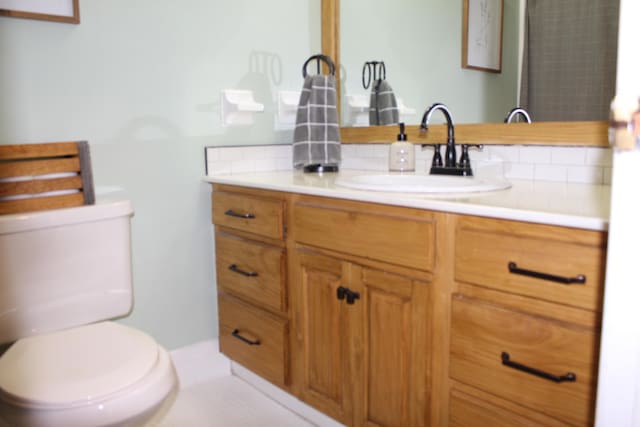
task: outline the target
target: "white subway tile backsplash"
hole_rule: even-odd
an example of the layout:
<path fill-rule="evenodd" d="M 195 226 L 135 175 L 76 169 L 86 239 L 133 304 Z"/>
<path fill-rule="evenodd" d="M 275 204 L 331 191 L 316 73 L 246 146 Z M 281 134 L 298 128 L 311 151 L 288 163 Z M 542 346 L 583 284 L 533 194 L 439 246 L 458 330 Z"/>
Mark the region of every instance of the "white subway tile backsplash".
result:
<path fill-rule="evenodd" d="M 540 164 L 536 164 L 534 168 L 534 180 L 550 181 L 565 182 L 567 181 L 567 167 L 563 166 Z"/>
<path fill-rule="evenodd" d="M 256 172 L 256 161 L 252 159 L 244 159 L 242 160 L 235 160 L 231 162 L 231 172 L 232 174 Z"/>
<path fill-rule="evenodd" d="M 611 149 L 605 148 L 586 148 L 586 165 L 611 166 L 612 162 L 613 153 Z"/>
<path fill-rule="evenodd" d="M 260 148 L 258 147 L 227 147 L 224 149 L 219 150 L 219 159 L 225 161 L 231 161 L 242 160 L 246 159 L 251 155 L 255 156 Z"/>
<path fill-rule="evenodd" d="M 533 180 L 534 178 L 534 164 L 529 164 L 513 163 L 505 166 L 505 175 L 507 178 Z"/>
<path fill-rule="evenodd" d="M 507 162 L 519 162 L 521 157 L 520 150 L 520 146 L 499 146 L 485 146 L 484 150 L 488 150 L 489 159 L 494 160 L 501 160 Z"/>
<path fill-rule="evenodd" d="M 601 184 L 603 181 L 603 168 L 595 166 L 568 166 L 567 169 L 567 178 L 568 182 L 578 183 L 582 183 Z"/>
<path fill-rule="evenodd" d="M 341 154 L 343 158 L 357 157 L 357 145 L 353 144 L 346 144 L 341 146 Z"/>
<path fill-rule="evenodd" d="M 383 158 L 388 156 L 389 144 L 360 144 L 356 150 L 356 154 L 359 156 L 369 158 Z"/>
<path fill-rule="evenodd" d="M 520 146 L 520 162 L 524 163 L 533 164 L 551 164 L 552 154 L 552 148 L 545 146 Z"/>
<path fill-rule="evenodd" d="M 278 158 L 276 161 L 276 170 L 279 171 L 292 170 L 293 168 L 293 161 L 291 157 L 289 158 Z"/>
<path fill-rule="evenodd" d="M 208 175 L 225 174 L 231 174 L 231 164 L 225 161 L 221 161 L 212 161 L 208 162 Z"/>
<path fill-rule="evenodd" d="M 474 161 L 479 161 L 490 160 L 490 156 L 491 156 L 490 150 L 486 146 L 484 147 L 479 149 L 474 147 L 470 148 L 469 151 L 469 155 L 471 160 Z"/>
<path fill-rule="evenodd" d="M 586 149 L 582 147 L 556 147 L 550 150 L 551 156 L 551 163 L 561 165 L 584 165 L 586 161 Z"/>
<path fill-rule="evenodd" d="M 278 164 L 278 159 L 276 158 L 267 158 L 260 161 L 254 161 L 255 167 L 253 171 L 254 172 L 267 172 L 277 170 Z"/>
<path fill-rule="evenodd" d="M 219 154 L 220 150 L 212 147 L 207 147 L 206 150 L 207 153 L 206 156 L 207 161 L 210 162 L 219 160 Z"/>
<path fill-rule="evenodd" d="M 470 150 L 470 156 L 474 164 L 499 163 L 507 178 L 584 183 L 611 184 L 611 150 L 607 148 L 519 146 L 485 146 L 482 151 Z M 292 170 L 292 145 L 270 145 L 247 147 L 207 147 L 208 174 L 214 174 Z M 341 150 L 342 158 L 341 169 L 355 169 L 384 172 L 388 170 L 388 156 L 389 144 L 360 144 L 356 145 L 344 144 Z M 416 145 L 416 173 L 427 173 L 431 165 L 433 150 L 428 148 L 424 149 Z"/>

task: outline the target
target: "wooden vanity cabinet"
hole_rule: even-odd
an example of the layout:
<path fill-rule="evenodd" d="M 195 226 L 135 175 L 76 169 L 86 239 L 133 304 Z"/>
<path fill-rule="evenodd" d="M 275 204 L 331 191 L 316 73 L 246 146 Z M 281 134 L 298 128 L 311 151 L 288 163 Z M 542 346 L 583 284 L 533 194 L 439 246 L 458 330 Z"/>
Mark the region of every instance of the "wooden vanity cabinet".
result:
<path fill-rule="evenodd" d="M 452 381 L 450 408 L 450 426 L 475 425 L 479 426 L 546 425 L 591 426 L 594 420 L 603 284 L 604 278 L 606 233 L 493 219 L 459 216 L 456 229 L 456 251 L 454 276 L 458 284 L 457 292 L 452 295 L 451 312 L 450 374 Z"/>
<path fill-rule="evenodd" d="M 293 375 L 301 399 L 348 426 L 427 426 L 429 370 L 429 305 L 431 277 L 427 271 L 415 271 L 377 261 L 383 259 L 431 270 L 433 263 L 434 218 L 422 212 L 399 209 L 371 209 L 371 205 L 306 197 L 293 204 L 293 233 L 297 249 L 290 254 L 294 344 L 292 353 Z M 403 253 L 412 251 L 411 246 L 404 246 L 408 241 L 417 242 L 416 252 L 403 258 Z M 412 215 L 413 221 L 405 220 Z M 360 240 L 361 233 L 367 234 Z"/>
<path fill-rule="evenodd" d="M 281 387 L 288 388 L 290 381 L 289 352 L 289 321 L 287 299 L 287 270 L 285 236 L 285 219 L 286 203 L 284 195 L 280 193 L 214 185 L 212 196 L 212 218 L 215 228 L 216 265 L 219 317 L 219 338 L 221 352 L 264 378 Z"/>
<path fill-rule="evenodd" d="M 212 196 L 212 216 L 215 228 L 221 350 L 227 356 L 347 426 L 458 427 L 590 426 L 594 417 L 607 234 L 603 232 L 445 213 L 416 209 L 215 184 Z"/>

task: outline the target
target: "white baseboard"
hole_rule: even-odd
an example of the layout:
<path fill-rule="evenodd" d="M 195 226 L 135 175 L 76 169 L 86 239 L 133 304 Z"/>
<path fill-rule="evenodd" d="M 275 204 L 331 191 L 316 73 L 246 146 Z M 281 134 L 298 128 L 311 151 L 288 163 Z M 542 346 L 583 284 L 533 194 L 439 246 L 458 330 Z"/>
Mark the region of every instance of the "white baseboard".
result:
<path fill-rule="evenodd" d="M 219 344 L 217 339 L 200 342 L 174 350 L 170 352 L 180 383 L 181 388 L 200 383 L 224 376 L 231 375 L 230 360 L 219 351 Z"/>
<path fill-rule="evenodd" d="M 344 427 L 343 425 L 306 404 L 290 394 L 272 384 L 240 365 L 231 361 L 219 351 L 219 341 L 215 339 L 201 342 L 177 349 L 170 352 L 180 383 L 180 389 L 193 385 L 213 380 L 221 377 L 233 375 L 241 379 L 274 401 L 319 427 Z"/>
<path fill-rule="evenodd" d="M 232 374 L 243 380 L 264 394 L 271 399 L 305 419 L 319 427 L 345 427 L 343 425 L 315 409 L 288 393 L 272 384 L 235 362 L 231 361 L 231 370 Z"/>

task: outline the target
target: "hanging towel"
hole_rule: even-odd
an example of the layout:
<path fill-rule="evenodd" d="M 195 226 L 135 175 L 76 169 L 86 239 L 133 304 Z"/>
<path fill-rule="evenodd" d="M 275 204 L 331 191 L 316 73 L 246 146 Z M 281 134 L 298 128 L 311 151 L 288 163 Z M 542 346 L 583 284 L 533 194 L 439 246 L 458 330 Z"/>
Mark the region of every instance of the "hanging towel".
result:
<path fill-rule="evenodd" d="M 296 116 L 296 124 L 294 132 L 293 153 L 293 164 L 296 169 L 311 165 L 336 166 L 340 163 L 340 137 L 336 101 L 335 78 L 331 75 L 319 75 L 306 75 Z"/>
<path fill-rule="evenodd" d="M 369 121 L 370 125 L 389 125 L 399 123 L 399 112 L 395 95 L 391 87 L 386 80 L 376 80 L 373 85 L 370 100 Z"/>

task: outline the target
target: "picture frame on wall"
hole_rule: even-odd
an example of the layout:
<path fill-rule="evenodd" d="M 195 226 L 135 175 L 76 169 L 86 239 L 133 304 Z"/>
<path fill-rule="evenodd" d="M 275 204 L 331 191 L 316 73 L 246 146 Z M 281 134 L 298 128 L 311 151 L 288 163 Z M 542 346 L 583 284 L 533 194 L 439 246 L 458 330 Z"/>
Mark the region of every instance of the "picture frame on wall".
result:
<path fill-rule="evenodd" d="M 42 20 L 66 23 L 80 24 L 79 5 L 79 0 L 0 0 L 0 16 Z"/>
<path fill-rule="evenodd" d="M 463 0 L 462 67 L 496 73 L 500 73 L 502 64 L 502 47 L 504 0 Z"/>

